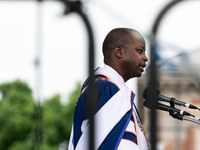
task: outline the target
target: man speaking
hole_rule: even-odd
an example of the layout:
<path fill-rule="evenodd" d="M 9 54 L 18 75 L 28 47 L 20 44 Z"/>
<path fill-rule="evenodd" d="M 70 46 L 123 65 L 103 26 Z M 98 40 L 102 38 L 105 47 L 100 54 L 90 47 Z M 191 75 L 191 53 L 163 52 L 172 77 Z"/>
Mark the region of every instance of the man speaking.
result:
<path fill-rule="evenodd" d="M 95 72 L 96 102 L 97 106 L 95 110 L 95 150 L 145 150 L 149 149 L 143 126 L 138 112 L 134 102 L 135 93 L 126 86 L 125 82 L 132 78 L 141 76 L 148 60 L 145 54 L 146 49 L 145 44 L 145 40 L 139 32 L 133 29 L 127 28 L 117 28 L 110 31 L 105 38 L 103 43 L 104 67 L 102 68 L 98 68 Z M 74 121 L 71 134 L 69 146 L 69 150 L 88 150 L 88 141 L 89 119 L 87 103 L 88 87 L 87 79 L 83 86 L 81 92 L 75 107 L 74 117 Z"/>

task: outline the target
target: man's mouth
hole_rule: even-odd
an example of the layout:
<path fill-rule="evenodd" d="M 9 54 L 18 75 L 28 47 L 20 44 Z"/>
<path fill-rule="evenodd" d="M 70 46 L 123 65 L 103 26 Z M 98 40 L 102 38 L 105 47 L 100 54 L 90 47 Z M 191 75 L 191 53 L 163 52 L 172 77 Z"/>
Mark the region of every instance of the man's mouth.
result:
<path fill-rule="evenodd" d="M 143 73 L 145 66 L 146 68 L 146 64 L 140 64 L 142 65 L 138 65 L 140 66 L 140 69 Z"/>
<path fill-rule="evenodd" d="M 140 71 L 143 72 L 144 70 L 142 66 L 140 66 Z"/>
<path fill-rule="evenodd" d="M 143 68 L 147 67 L 146 66 L 146 64 L 141 64 L 140 66 Z"/>

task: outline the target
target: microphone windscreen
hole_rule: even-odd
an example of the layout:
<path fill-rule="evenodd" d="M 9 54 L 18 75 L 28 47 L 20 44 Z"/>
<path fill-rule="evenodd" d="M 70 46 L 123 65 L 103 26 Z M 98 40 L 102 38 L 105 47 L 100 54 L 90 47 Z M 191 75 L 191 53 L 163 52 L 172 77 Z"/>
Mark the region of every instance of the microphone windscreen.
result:
<path fill-rule="evenodd" d="M 150 100 L 152 96 L 151 97 L 152 94 L 151 93 L 152 87 L 148 86 L 150 87 L 146 87 L 143 93 L 143 98 L 147 100 Z M 155 90 L 156 93 L 155 93 L 157 97 L 160 93 L 160 91 L 156 89 Z"/>

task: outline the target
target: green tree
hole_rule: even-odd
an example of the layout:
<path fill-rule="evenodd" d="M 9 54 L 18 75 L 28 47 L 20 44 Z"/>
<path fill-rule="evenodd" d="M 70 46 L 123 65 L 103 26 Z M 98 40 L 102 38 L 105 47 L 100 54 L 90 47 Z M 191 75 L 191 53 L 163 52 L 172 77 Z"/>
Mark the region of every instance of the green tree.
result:
<path fill-rule="evenodd" d="M 60 95 L 55 95 L 51 98 L 44 101 L 43 110 L 43 118 L 42 123 L 43 127 L 44 139 L 47 144 L 52 146 L 54 145 L 58 145 L 63 142 L 68 141 L 69 141 L 72 125 L 73 121 L 73 117 L 75 106 L 76 101 L 79 95 L 81 86 L 79 82 L 77 82 L 76 87 L 72 93 L 71 93 L 67 103 L 66 105 L 62 105 L 60 101 Z"/>
<path fill-rule="evenodd" d="M 23 150 L 21 149 L 29 150 L 33 150 L 37 149 L 44 150 L 57 150 L 60 143 L 69 141 L 73 121 L 73 117 L 75 106 L 76 101 L 79 95 L 81 86 L 78 81 L 75 88 L 72 92 L 66 104 L 61 104 L 60 100 L 60 96 L 61 95 L 57 94 L 50 98 L 45 100 L 43 104 L 36 104 L 33 98 L 31 89 L 26 83 L 19 80 L 15 80 L 17 81 L 1 84 L 0 87 L 0 91 L 2 94 L 2 98 L 0 102 L 0 150 Z"/>
<path fill-rule="evenodd" d="M 54 145 L 58 145 L 60 143 L 64 140 L 65 140 L 65 136 L 64 138 L 60 133 L 65 132 L 65 128 L 64 124 L 62 120 L 64 119 L 62 112 L 63 107 L 60 102 L 60 95 L 56 94 L 58 95 L 56 95 L 49 99 L 46 99 L 43 106 L 43 113 L 42 128 L 44 139 L 44 141 L 48 144 L 52 146 Z"/>
<path fill-rule="evenodd" d="M 0 102 L 0 109 L 1 107 L 0 116 L 0 149 L 5 150 L 9 149 L 10 146 L 15 143 L 15 144 L 20 141 L 27 142 L 26 144 L 30 147 L 30 142 L 32 138 L 32 134 L 33 126 L 32 119 L 34 111 L 34 101 L 32 97 L 32 92 L 31 90 L 26 83 L 18 80 L 15 81 L 10 83 L 7 83 L 0 85 L 0 91 L 2 94 L 2 98 Z"/>

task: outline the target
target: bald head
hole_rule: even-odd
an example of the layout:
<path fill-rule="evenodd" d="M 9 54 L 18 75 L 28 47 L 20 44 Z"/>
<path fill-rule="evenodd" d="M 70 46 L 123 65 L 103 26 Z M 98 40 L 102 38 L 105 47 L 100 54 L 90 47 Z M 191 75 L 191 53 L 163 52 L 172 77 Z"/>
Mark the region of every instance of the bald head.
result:
<path fill-rule="evenodd" d="M 112 53 L 116 45 L 119 45 L 125 48 L 126 49 L 129 44 L 131 44 L 133 41 L 133 37 L 132 39 L 133 34 L 137 34 L 138 35 L 144 40 L 142 36 L 141 36 L 139 32 L 133 29 L 127 28 L 118 28 L 111 30 L 107 35 L 104 40 L 102 48 L 103 49 L 104 61 L 106 65 L 109 58 L 110 59 Z"/>
<path fill-rule="evenodd" d="M 145 53 L 146 48 L 145 43 L 145 41 L 141 34 L 137 31 L 133 29 L 125 28 L 118 28 L 111 30 L 106 37 L 103 43 L 103 47 L 104 63 L 109 66 L 113 68 L 114 70 L 118 72 L 118 74 L 122 76 L 125 82 L 131 78 L 136 77 L 140 77 L 145 67 L 148 60 Z"/>

